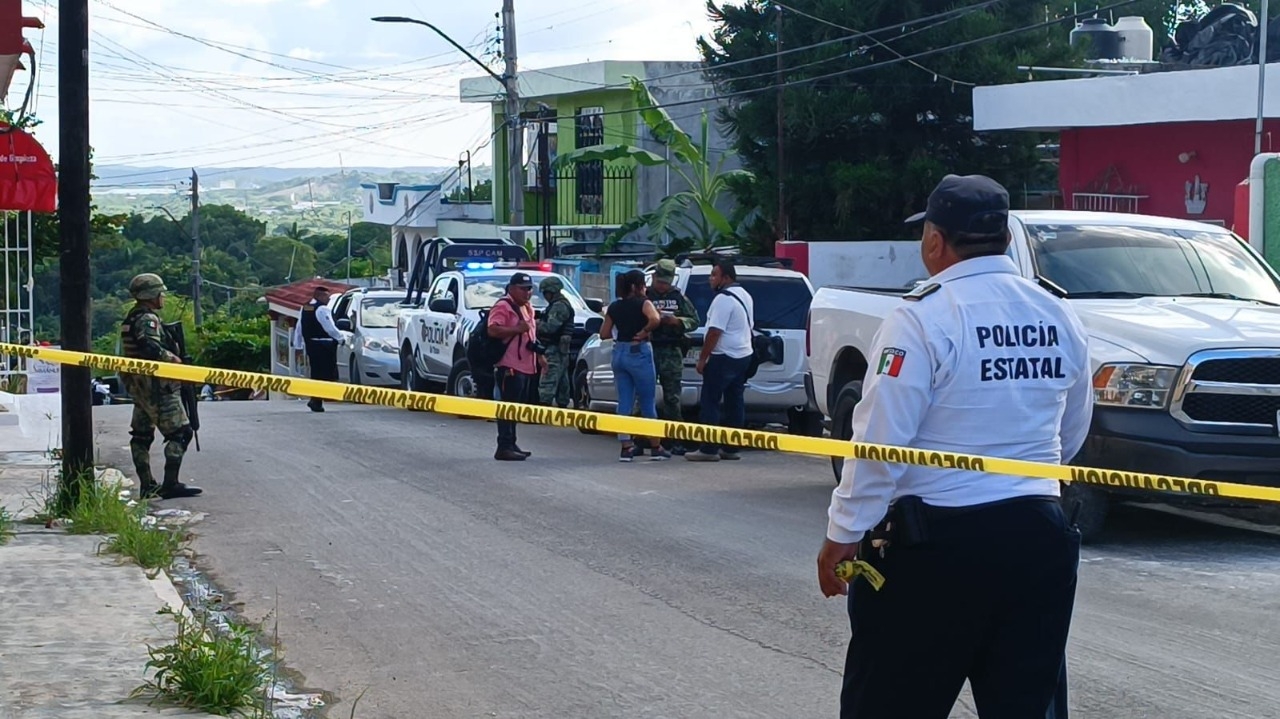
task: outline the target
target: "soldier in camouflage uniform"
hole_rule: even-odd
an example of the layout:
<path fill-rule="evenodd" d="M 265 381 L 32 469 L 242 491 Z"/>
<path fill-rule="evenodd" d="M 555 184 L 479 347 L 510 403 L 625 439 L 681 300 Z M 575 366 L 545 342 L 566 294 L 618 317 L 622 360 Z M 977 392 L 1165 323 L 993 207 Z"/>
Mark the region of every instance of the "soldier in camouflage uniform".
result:
<path fill-rule="evenodd" d="M 552 276 L 542 280 L 538 288 L 549 303 L 536 327 L 538 341 L 546 347 L 546 365 L 539 383 L 540 402 L 547 406 L 569 407 L 571 400 L 570 373 L 571 369 L 571 342 L 575 318 L 575 311 L 563 294 L 563 282 L 557 277 Z"/>
<path fill-rule="evenodd" d="M 673 260 L 665 259 L 658 261 L 647 296 L 662 316 L 661 324 L 653 331 L 651 340 L 659 383 L 663 390 L 663 401 L 658 413 L 664 420 L 677 422 L 683 419 L 680 399 L 681 395 L 685 353 L 692 346 L 687 336 L 701 325 L 697 311 L 691 301 L 672 284 L 676 274 L 676 266 Z M 686 451 L 679 443 L 665 438 L 662 445 L 674 455 L 683 455 Z"/>
<path fill-rule="evenodd" d="M 134 402 L 131 429 L 130 449 L 140 484 L 141 496 L 167 499 L 200 495 L 203 490 L 178 482 L 179 473 L 184 454 L 194 435 L 180 397 L 180 383 L 176 381 L 121 372 L 121 381 Z M 156 361 L 181 363 L 168 336 L 164 332 L 157 311 L 162 308 L 166 287 L 159 275 L 144 273 L 133 278 L 128 289 L 137 303 L 122 322 L 121 339 L 124 357 Z M 164 455 L 165 459 L 163 484 L 158 486 L 152 474 L 149 451 L 157 428 L 165 439 Z"/>

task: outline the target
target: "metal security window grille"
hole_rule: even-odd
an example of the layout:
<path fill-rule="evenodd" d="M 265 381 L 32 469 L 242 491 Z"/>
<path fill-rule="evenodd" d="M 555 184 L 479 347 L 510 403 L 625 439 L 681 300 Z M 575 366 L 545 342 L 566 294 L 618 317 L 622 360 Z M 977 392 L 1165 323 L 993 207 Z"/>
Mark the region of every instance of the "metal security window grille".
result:
<path fill-rule="evenodd" d="M 604 165 L 602 161 L 598 160 L 576 164 L 576 202 L 578 214 L 586 215 L 602 215 L 604 210 Z M 604 144 L 604 107 L 593 106 L 577 109 L 575 120 L 575 149 Z"/>

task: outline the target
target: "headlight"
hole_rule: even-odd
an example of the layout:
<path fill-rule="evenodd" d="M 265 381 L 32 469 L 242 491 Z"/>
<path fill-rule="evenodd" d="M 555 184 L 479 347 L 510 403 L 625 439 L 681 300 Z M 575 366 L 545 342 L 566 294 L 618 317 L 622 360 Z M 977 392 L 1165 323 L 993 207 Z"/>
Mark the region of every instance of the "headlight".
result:
<path fill-rule="evenodd" d="M 1101 405 L 1140 408 L 1162 409 L 1168 406 L 1171 390 L 1177 376 L 1178 368 L 1174 367 L 1139 364 L 1108 364 L 1101 367 L 1094 376 L 1093 383 L 1096 403 Z"/>
<path fill-rule="evenodd" d="M 363 341 L 363 345 L 367 350 L 376 352 L 379 351 L 383 352 L 394 353 L 396 350 L 394 346 L 377 339 L 369 338 L 365 338 Z"/>

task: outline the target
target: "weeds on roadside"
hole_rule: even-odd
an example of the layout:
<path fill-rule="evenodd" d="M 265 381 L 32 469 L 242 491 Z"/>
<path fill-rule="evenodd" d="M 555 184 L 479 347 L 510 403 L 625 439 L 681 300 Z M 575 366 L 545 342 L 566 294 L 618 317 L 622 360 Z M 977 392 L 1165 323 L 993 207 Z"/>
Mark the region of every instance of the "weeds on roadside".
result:
<path fill-rule="evenodd" d="M 122 488 L 119 484 L 98 482 L 91 475 L 81 480 L 77 499 L 55 499 L 53 510 L 62 509 L 58 514 L 71 522 L 67 532 L 73 534 L 113 534 L 121 530 L 126 524 L 138 521 L 138 513 L 121 499 Z"/>
<path fill-rule="evenodd" d="M 173 643 L 157 648 L 148 648 L 150 658 L 146 667 L 155 670 L 154 676 L 145 684 L 132 692 L 133 697 L 150 695 L 153 701 L 161 698 L 183 707 L 203 711 L 220 716 L 265 717 L 259 693 L 270 677 L 268 664 L 261 658 L 251 630 L 233 625 L 227 633 L 214 632 L 204 622 L 166 608 L 160 613 L 173 616 L 177 624 L 177 636 Z"/>
<path fill-rule="evenodd" d="M 0 545 L 6 544 L 14 535 L 14 521 L 5 507 L 0 506 Z"/>
<path fill-rule="evenodd" d="M 183 533 L 177 529 L 170 529 L 160 526 L 147 527 L 142 522 L 142 516 L 138 516 L 136 520 L 124 523 L 106 542 L 106 551 L 129 557 L 150 573 L 165 569 L 172 565 L 175 555 L 180 551 L 184 542 Z M 140 504 L 135 510 L 138 515 L 146 515 Z"/>

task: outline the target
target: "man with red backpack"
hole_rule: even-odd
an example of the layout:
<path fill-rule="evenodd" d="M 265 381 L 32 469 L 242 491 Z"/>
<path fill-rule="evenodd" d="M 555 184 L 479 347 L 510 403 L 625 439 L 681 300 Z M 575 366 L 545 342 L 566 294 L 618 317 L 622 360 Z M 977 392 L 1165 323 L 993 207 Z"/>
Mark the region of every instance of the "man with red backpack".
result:
<path fill-rule="evenodd" d="M 494 385 L 494 400 L 527 404 L 532 384 L 540 374 L 542 357 L 536 351 L 536 323 L 531 301 L 534 286 L 531 276 L 523 272 L 515 272 L 506 286 L 507 294 L 496 302 L 489 312 L 487 319 L 487 333 L 490 338 L 505 343 L 505 350 L 495 364 Z M 518 448 L 516 436 L 516 422 L 498 419 L 497 450 L 493 458 L 500 461 L 522 461 L 532 454 Z"/>

